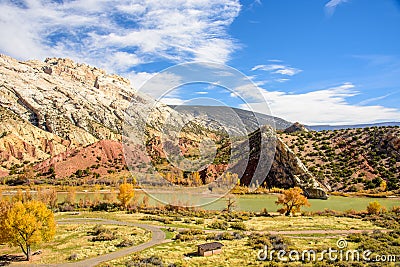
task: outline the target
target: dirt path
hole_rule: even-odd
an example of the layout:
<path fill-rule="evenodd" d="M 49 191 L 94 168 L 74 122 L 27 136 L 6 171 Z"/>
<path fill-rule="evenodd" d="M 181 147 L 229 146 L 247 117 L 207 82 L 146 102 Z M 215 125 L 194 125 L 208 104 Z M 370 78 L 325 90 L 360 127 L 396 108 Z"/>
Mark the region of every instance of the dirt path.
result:
<path fill-rule="evenodd" d="M 93 218 L 74 218 L 72 219 L 64 219 L 56 221 L 59 224 L 90 223 L 98 223 L 112 225 L 118 225 L 139 227 L 148 230 L 152 232 L 152 239 L 148 242 L 137 245 L 127 248 L 122 249 L 117 251 L 102 255 L 92 258 L 76 262 L 71 263 L 53 264 L 12 264 L 9 266 L 21 266 L 28 267 L 26 266 L 49 267 L 87 267 L 96 266 L 100 263 L 120 258 L 145 249 L 161 243 L 169 242 L 170 241 L 165 239 L 165 234 L 159 227 L 155 227 L 150 225 L 135 223 L 125 222 L 105 219 Z"/>
<path fill-rule="evenodd" d="M 259 233 L 267 233 L 275 235 L 293 235 L 312 234 L 328 234 L 345 235 L 361 233 L 373 233 L 374 231 L 389 232 L 390 230 L 383 229 L 367 230 L 356 230 L 353 229 L 349 230 L 305 230 L 285 231 L 263 231 Z"/>

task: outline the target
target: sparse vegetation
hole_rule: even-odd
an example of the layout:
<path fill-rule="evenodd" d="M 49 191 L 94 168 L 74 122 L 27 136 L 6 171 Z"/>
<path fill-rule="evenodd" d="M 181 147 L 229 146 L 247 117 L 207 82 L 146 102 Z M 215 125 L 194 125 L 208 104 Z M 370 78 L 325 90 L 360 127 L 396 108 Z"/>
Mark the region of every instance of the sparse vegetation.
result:
<path fill-rule="evenodd" d="M 317 177 L 319 181 L 330 185 L 334 191 L 376 194 L 391 192 L 397 192 L 400 188 L 399 176 L 400 170 L 400 156 L 392 138 L 399 138 L 400 134 L 400 127 L 368 127 L 361 129 L 351 129 L 317 132 L 313 131 L 307 132 L 297 132 L 289 134 L 280 134 L 283 139 L 303 161 L 311 172 Z"/>

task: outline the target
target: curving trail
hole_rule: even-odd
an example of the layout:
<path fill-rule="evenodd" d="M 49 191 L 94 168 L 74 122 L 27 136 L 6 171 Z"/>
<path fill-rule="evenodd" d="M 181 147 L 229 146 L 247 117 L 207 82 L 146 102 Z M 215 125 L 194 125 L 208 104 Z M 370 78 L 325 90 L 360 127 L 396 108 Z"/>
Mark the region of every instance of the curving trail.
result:
<path fill-rule="evenodd" d="M 125 222 L 113 220 L 94 218 L 73 218 L 71 219 L 64 219 L 56 221 L 59 224 L 90 223 L 100 223 L 112 225 L 132 226 L 142 228 L 148 230 L 152 232 L 152 239 L 145 243 L 126 248 L 113 252 L 88 259 L 76 262 L 57 264 L 13 264 L 10 266 L 24 266 L 53 267 L 87 267 L 96 266 L 103 262 L 109 261 L 111 260 L 120 258 L 145 249 L 153 246 L 159 244 L 167 242 L 165 234 L 160 228 L 149 225 L 136 223 Z"/>

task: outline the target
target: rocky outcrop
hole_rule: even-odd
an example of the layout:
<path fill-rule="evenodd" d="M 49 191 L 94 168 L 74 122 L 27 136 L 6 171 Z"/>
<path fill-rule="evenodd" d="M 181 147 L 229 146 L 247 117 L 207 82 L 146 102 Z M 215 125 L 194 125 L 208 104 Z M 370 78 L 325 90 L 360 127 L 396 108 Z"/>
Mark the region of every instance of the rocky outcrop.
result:
<path fill-rule="evenodd" d="M 383 137 L 378 144 L 380 148 L 384 149 L 382 150 L 387 150 L 391 152 L 397 153 L 398 156 L 400 156 L 400 152 L 399 154 L 400 148 L 400 134 L 399 136 L 398 132 L 392 131 L 388 131 Z"/>
<path fill-rule="evenodd" d="M 265 174 L 259 184 L 269 188 L 275 187 L 280 188 L 288 188 L 297 186 L 303 189 L 304 193 L 308 198 L 327 199 L 326 189 L 323 188 L 300 160 L 283 141 L 274 134 L 271 128 L 265 126 L 250 135 L 249 143 L 250 145 L 250 157 L 244 174 L 241 180 L 241 184 L 249 186 L 254 181 L 254 177 L 260 169 L 265 168 L 261 173 Z M 264 144 L 261 143 L 262 134 L 264 139 Z"/>
<path fill-rule="evenodd" d="M 272 164 L 271 169 L 266 178 L 266 183 L 270 186 L 285 188 L 297 186 L 303 189 L 304 193 L 308 198 L 327 199 L 326 189 L 324 189 L 301 161 L 286 144 L 278 138 L 277 140 L 274 160 Z"/>
<path fill-rule="evenodd" d="M 284 130 L 285 133 L 304 132 L 308 132 L 308 129 L 303 125 L 298 122 L 296 122 Z"/>

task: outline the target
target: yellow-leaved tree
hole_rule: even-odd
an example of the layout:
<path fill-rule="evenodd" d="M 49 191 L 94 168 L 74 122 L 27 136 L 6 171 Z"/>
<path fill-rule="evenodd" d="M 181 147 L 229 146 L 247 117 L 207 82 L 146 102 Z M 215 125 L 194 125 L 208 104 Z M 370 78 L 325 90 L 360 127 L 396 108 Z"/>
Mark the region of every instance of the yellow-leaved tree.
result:
<path fill-rule="evenodd" d="M 50 241 L 55 235 L 56 225 L 53 213 L 48 209 L 44 203 L 33 200 L 34 201 L 20 202 L 16 202 L 4 212 L 1 216 L 0 226 L 3 233 L 0 237 L 2 242 L 5 242 L 12 246 L 17 246 L 21 248 L 27 259 L 29 261 L 31 257 L 31 247 L 46 241 Z"/>
<path fill-rule="evenodd" d="M 127 209 L 127 207 L 129 203 L 134 196 L 134 189 L 133 185 L 124 181 L 124 183 L 119 186 L 119 192 L 117 197 L 124 209 Z"/>
<path fill-rule="evenodd" d="M 299 212 L 302 206 L 310 206 L 310 205 L 307 199 L 303 194 L 303 190 L 302 189 L 298 187 L 294 187 L 286 190 L 279 196 L 277 201 L 275 203 L 278 205 L 283 205 L 282 209 L 278 209 L 278 212 L 287 216 L 291 213 L 294 215 L 297 212 Z"/>
<path fill-rule="evenodd" d="M 10 209 L 11 207 L 11 203 L 8 201 L 4 200 L 0 200 L 0 239 L 0 243 L 4 243 L 7 241 L 8 237 L 8 233 L 3 227 L 3 223 L 5 220 L 7 213 Z"/>

